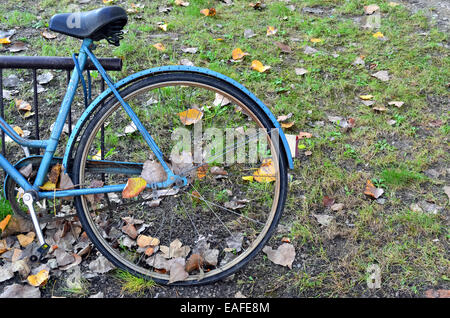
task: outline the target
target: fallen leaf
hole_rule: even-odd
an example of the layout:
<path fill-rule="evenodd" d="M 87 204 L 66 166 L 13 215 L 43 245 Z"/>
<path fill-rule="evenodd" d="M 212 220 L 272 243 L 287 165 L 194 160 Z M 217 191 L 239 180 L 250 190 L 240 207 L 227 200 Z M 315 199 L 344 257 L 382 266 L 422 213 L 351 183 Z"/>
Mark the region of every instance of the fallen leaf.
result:
<path fill-rule="evenodd" d="M 266 35 L 269 36 L 274 35 L 276 34 L 278 30 L 274 27 L 272 26 L 268 26 L 267 28 Z"/>
<path fill-rule="evenodd" d="M 380 7 L 379 6 L 375 4 L 370 4 L 372 5 L 364 6 L 364 10 L 365 14 L 370 15 L 374 13 L 375 12 L 380 10 Z"/>
<path fill-rule="evenodd" d="M 292 264 L 295 258 L 295 249 L 293 245 L 289 243 L 284 243 L 281 245 L 275 250 L 274 251 L 272 247 L 266 246 L 263 248 L 263 252 L 266 253 L 268 258 L 274 263 L 282 266 L 286 266 L 292 269 Z"/>
<path fill-rule="evenodd" d="M 160 182 L 164 182 L 167 178 L 167 174 L 164 169 L 160 162 L 157 160 L 146 160 L 143 165 L 143 168 L 141 172 L 140 177 L 142 178 L 149 184 Z"/>
<path fill-rule="evenodd" d="M 388 73 L 388 71 L 380 71 L 378 72 L 371 75 L 371 76 L 376 78 L 382 81 L 389 81 L 390 77 Z"/>
<path fill-rule="evenodd" d="M 255 181 L 262 183 L 271 182 L 276 180 L 275 175 L 275 167 L 273 162 L 272 159 L 264 159 L 260 168 L 254 172 L 253 176 Z"/>
<path fill-rule="evenodd" d="M 197 175 L 198 179 L 201 179 L 205 177 L 207 173 L 209 168 L 208 164 L 204 164 L 206 165 L 201 165 L 201 166 L 197 168 Z"/>
<path fill-rule="evenodd" d="M 374 106 L 372 109 L 376 111 L 383 112 L 387 111 L 387 108 L 381 105 L 376 105 L 378 106 Z"/>
<path fill-rule="evenodd" d="M 164 31 L 167 31 L 167 27 L 168 27 L 167 23 L 161 22 L 158 23 L 158 28 Z"/>
<path fill-rule="evenodd" d="M 178 113 L 179 116 L 181 121 L 184 125 L 191 125 L 196 123 L 201 120 L 203 116 L 203 112 L 193 108 L 192 108 L 185 111 Z"/>
<path fill-rule="evenodd" d="M 231 103 L 231 101 L 229 99 L 218 93 L 215 94 L 215 99 L 213 103 L 213 105 L 217 107 L 218 106 L 225 106 Z"/>
<path fill-rule="evenodd" d="M 0 44 L 10 44 L 11 42 L 9 39 L 9 37 L 5 38 L 0 38 Z"/>
<path fill-rule="evenodd" d="M 187 53 L 194 54 L 198 52 L 198 48 L 196 47 L 185 47 L 181 48 L 182 52 Z"/>
<path fill-rule="evenodd" d="M 200 10 L 200 13 L 204 15 L 205 16 L 215 16 L 216 14 L 216 10 L 213 8 L 209 8 L 211 9 L 204 9 Z"/>
<path fill-rule="evenodd" d="M 404 105 L 404 102 L 400 101 L 392 101 L 387 103 L 389 104 L 387 105 L 393 105 L 400 108 L 401 107 Z"/>
<path fill-rule="evenodd" d="M 185 270 L 185 259 L 183 258 L 177 258 L 171 263 L 169 271 L 170 271 L 169 279 L 168 284 L 179 281 L 183 281 L 189 277 L 189 273 Z"/>
<path fill-rule="evenodd" d="M 326 207 L 330 207 L 334 204 L 335 200 L 332 198 L 328 196 L 324 196 L 323 199 L 323 205 Z"/>
<path fill-rule="evenodd" d="M 42 85 L 48 84 L 54 77 L 52 73 L 51 72 L 47 72 L 38 76 L 37 79 L 38 83 Z"/>
<path fill-rule="evenodd" d="M 28 276 L 27 280 L 29 284 L 33 286 L 38 287 L 45 285 L 49 277 L 49 271 L 45 269 L 43 269 L 36 274 L 37 275 L 32 275 Z"/>
<path fill-rule="evenodd" d="M 331 209 L 331 210 L 335 211 L 339 211 L 343 209 L 344 208 L 344 204 L 340 203 L 336 203 L 334 204 L 330 207 Z"/>
<path fill-rule="evenodd" d="M 165 46 L 161 43 L 157 43 L 152 46 L 154 47 L 159 51 L 164 51 L 166 50 Z"/>
<path fill-rule="evenodd" d="M 319 38 L 312 38 L 311 37 L 310 42 L 315 43 L 319 43 L 323 41 Z"/>
<path fill-rule="evenodd" d="M 57 184 L 59 179 L 60 174 L 62 169 L 62 165 L 61 164 L 57 164 L 52 167 L 50 172 L 48 175 L 48 180 L 52 183 Z"/>
<path fill-rule="evenodd" d="M 49 39 L 55 39 L 57 37 L 56 34 L 52 33 L 47 30 L 44 30 L 41 34 L 44 38 Z"/>
<path fill-rule="evenodd" d="M 282 52 L 287 53 L 291 53 L 292 51 L 292 49 L 287 45 L 283 43 L 276 41 L 274 43 L 277 47 L 281 49 Z"/>
<path fill-rule="evenodd" d="M 181 0 L 175 0 L 175 3 L 176 5 L 185 7 L 189 6 L 189 2 L 188 2 Z"/>
<path fill-rule="evenodd" d="M 136 238 L 138 235 L 138 233 L 134 225 L 135 224 L 128 223 L 122 227 L 122 232 L 126 234 L 132 239 L 136 239 Z"/>
<path fill-rule="evenodd" d="M 243 175 L 242 180 L 247 181 L 253 182 L 254 181 L 254 177 L 252 176 L 244 176 Z"/>
<path fill-rule="evenodd" d="M 1 232 L 3 232 L 8 224 L 11 218 L 11 214 L 8 214 L 0 223 L 0 228 Z"/>
<path fill-rule="evenodd" d="M 244 52 L 239 48 L 235 48 L 232 52 L 232 59 L 235 60 L 239 60 L 243 58 L 247 55 L 249 55 L 249 53 L 245 52 Z"/>
<path fill-rule="evenodd" d="M 281 123 L 281 127 L 285 129 L 287 129 L 291 127 L 295 124 L 294 120 L 293 122 L 285 123 Z"/>
<path fill-rule="evenodd" d="M 21 52 L 19 51 L 27 50 L 27 47 L 26 47 L 24 42 L 18 41 L 8 47 L 8 51 L 12 53 Z"/>
<path fill-rule="evenodd" d="M 29 232 L 28 234 L 24 235 L 25 234 L 20 234 L 16 236 L 19 243 L 22 247 L 25 247 L 32 243 L 35 237 L 35 233 L 33 232 Z"/>
<path fill-rule="evenodd" d="M 215 175 L 219 175 L 224 176 L 228 175 L 228 173 L 224 168 L 216 166 L 212 166 L 210 170 L 211 174 Z"/>
<path fill-rule="evenodd" d="M 378 39 L 384 38 L 384 37 L 383 33 L 379 32 L 377 32 L 373 34 L 373 38 L 374 37 Z"/>
<path fill-rule="evenodd" d="M 56 184 L 51 182 L 52 181 L 48 181 L 43 184 L 43 185 L 39 187 L 42 190 L 47 191 L 51 191 L 56 190 Z"/>
<path fill-rule="evenodd" d="M 125 198 L 132 198 L 136 196 L 140 193 L 146 188 L 147 183 L 144 178 L 138 177 L 136 178 L 129 178 L 125 187 L 122 192 L 122 197 Z"/>
<path fill-rule="evenodd" d="M 16 107 L 19 111 L 30 111 L 32 108 L 32 106 L 27 102 L 23 100 L 19 99 L 15 99 L 15 103 Z"/>
<path fill-rule="evenodd" d="M 298 139 L 308 138 L 311 138 L 312 136 L 312 134 L 307 132 L 301 132 L 297 135 Z"/>
<path fill-rule="evenodd" d="M 286 115 L 282 115 L 277 117 L 277 121 L 280 122 L 286 121 L 286 120 L 291 118 L 293 115 L 293 113 L 290 113 Z"/>
<path fill-rule="evenodd" d="M 185 268 L 186 272 L 191 273 L 189 272 L 200 269 L 203 265 L 203 261 L 204 263 L 203 257 L 199 254 L 192 254 L 188 259 L 186 262 Z"/>
<path fill-rule="evenodd" d="M 317 220 L 318 223 L 324 226 L 328 226 L 332 221 L 334 218 L 333 216 L 327 215 L 317 214 L 313 214 L 313 215 Z"/>
<path fill-rule="evenodd" d="M 371 180 L 367 180 L 366 185 L 366 187 L 364 193 L 365 194 L 375 199 L 379 198 L 384 192 L 384 190 L 380 188 L 376 188 L 373 184 Z"/>
<path fill-rule="evenodd" d="M 374 96 L 372 95 L 361 95 L 359 96 L 362 100 L 366 100 L 365 101 L 373 99 Z"/>
<path fill-rule="evenodd" d="M 158 246 L 160 242 L 158 238 L 154 238 L 150 236 L 144 235 L 139 235 L 137 238 L 136 242 L 138 246 L 144 248 L 142 247 L 154 246 Z"/>
<path fill-rule="evenodd" d="M 250 202 L 250 200 L 246 199 L 237 199 L 235 196 L 232 201 L 226 202 L 224 203 L 224 207 L 229 209 L 236 210 L 240 209 L 245 207 L 246 204 Z"/>
<path fill-rule="evenodd" d="M 162 252 L 162 256 L 167 259 L 176 258 L 184 258 L 188 255 L 190 251 L 190 247 L 188 246 L 183 246 L 180 240 L 176 239 L 172 242 L 171 242 L 169 246 L 160 245 L 160 251 Z"/>
<path fill-rule="evenodd" d="M 261 73 L 266 71 L 270 69 L 272 67 L 268 66 L 264 66 L 261 62 L 257 60 L 253 60 L 251 66 L 251 68 Z"/>
<path fill-rule="evenodd" d="M 295 72 L 297 76 L 298 75 L 300 76 L 308 73 L 309 71 L 303 68 L 295 68 Z"/>

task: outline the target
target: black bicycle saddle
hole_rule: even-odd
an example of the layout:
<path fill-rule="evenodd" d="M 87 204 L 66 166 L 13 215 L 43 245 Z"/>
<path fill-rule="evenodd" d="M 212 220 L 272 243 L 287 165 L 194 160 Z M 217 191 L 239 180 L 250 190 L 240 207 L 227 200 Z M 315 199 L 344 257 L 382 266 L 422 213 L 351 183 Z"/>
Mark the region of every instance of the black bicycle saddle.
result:
<path fill-rule="evenodd" d="M 126 11 L 122 8 L 118 6 L 110 6 L 84 12 L 82 12 L 56 14 L 50 19 L 49 28 L 50 30 L 70 36 L 82 39 L 89 38 L 95 41 L 105 39 L 110 43 L 118 46 L 121 38 L 122 40 L 122 29 L 126 24 L 128 19 Z"/>

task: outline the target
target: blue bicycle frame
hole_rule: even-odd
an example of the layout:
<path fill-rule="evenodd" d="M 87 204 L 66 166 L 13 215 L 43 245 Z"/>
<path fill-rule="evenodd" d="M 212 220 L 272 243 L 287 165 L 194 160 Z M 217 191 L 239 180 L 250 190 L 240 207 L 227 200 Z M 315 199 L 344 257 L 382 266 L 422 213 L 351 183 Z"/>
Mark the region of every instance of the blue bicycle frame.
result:
<path fill-rule="evenodd" d="M 81 75 L 78 70 L 84 70 L 88 56 L 98 70 L 112 92 L 122 105 L 129 116 L 163 167 L 167 175 L 166 181 L 152 184 L 147 186 L 153 188 L 165 188 L 180 180 L 185 186 L 187 183 L 187 179 L 174 174 L 165 162 L 161 151 L 151 136 L 142 124 L 131 108 L 122 98 L 104 69 L 93 53 L 89 49 L 92 43 L 92 39 L 84 39 L 78 57 L 78 62 L 73 71 L 53 129 L 49 140 L 27 140 L 18 135 L 10 125 L 0 116 L 0 128 L 15 142 L 25 147 L 36 148 L 45 148 L 45 152 L 40 163 L 34 183 L 30 184 L 22 175 L 4 156 L 0 154 L 0 166 L 7 172 L 8 176 L 12 178 L 26 191 L 34 190 L 39 199 L 43 198 L 66 197 L 122 191 L 127 184 L 113 185 L 109 185 L 97 188 L 73 189 L 54 191 L 39 191 L 39 187 L 43 185 L 46 176 L 55 152 L 78 85 L 80 81 Z"/>
<path fill-rule="evenodd" d="M 131 75 L 114 84 L 91 50 L 92 39 L 84 39 L 73 71 L 52 132 L 49 140 L 30 140 L 22 138 L 14 130 L 4 119 L 0 116 L 0 128 L 15 142 L 25 147 L 46 149 L 40 163 L 34 183 L 32 184 L 0 153 L 0 165 L 15 182 L 26 191 L 32 191 L 37 195 L 37 199 L 63 197 L 105 193 L 122 191 L 127 184 L 111 185 L 95 188 L 86 188 L 51 191 L 40 191 L 52 161 L 67 117 L 88 57 L 95 66 L 109 87 L 93 101 L 81 116 L 70 136 L 62 162 L 63 168 L 67 167 L 68 161 L 76 139 L 83 125 L 100 102 L 112 93 L 121 104 L 163 167 L 167 175 L 167 181 L 146 185 L 150 188 L 165 188 L 175 183 L 187 185 L 187 179 L 182 176 L 175 175 L 164 160 L 162 153 L 151 136 L 131 108 L 123 99 L 118 91 L 119 88 L 139 78 L 161 72 L 186 71 L 215 76 L 237 87 L 257 104 L 273 123 L 278 132 L 278 136 L 281 140 L 282 154 L 288 167 L 293 169 L 293 161 L 287 140 L 277 120 L 267 107 L 241 84 L 219 73 L 206 69 L 184 66 L 168 66 L 145 70 Z M 128 163 L 134 170 L 143 164 Z M 121 163 L 121 167 L 126 163 Z"/>

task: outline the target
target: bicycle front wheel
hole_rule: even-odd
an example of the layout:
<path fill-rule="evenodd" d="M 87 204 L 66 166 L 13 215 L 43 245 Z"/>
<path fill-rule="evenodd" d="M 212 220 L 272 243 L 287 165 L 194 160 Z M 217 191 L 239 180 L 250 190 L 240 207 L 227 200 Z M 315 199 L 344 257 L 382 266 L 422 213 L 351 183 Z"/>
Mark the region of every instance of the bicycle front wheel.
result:
<path fill-rule="evenodd" d="M 75 197 L 75 204 L 83 227 L 94 244 L 113 264 L 135 275 L 151 279 L 162 284 L 190 285 L 210 283 L 234 273 L 255 256 L 263 247 L 273 232 L 281 216 L 287 192 L 287 169 L 281 156 L 277 136 L 272 130 L 274 125 L 253 100 L 236 87 L 218 78 L 189 72 L 169 72 L 141 79 L 122 90 L 121 95 L 137 115 L 160 149 L 166 161 L 175 173 L 185 175 L 188 181 L 187 185 L 176 185 L 163 189 L 148 188 L 137 197 L 125 199 L 120 192 L 102 195 Z M 129 178 L 147 175 L 156 176 L 162 169 L 151 150 L 116 98 L 112 98 L 102 106 L 89 123 L 81 136 L 74 162 L 73 175 L 75 184 L 85 187 L 104 185 L 125 184 Z M 145 170 L 148 164 L 153 170 Z"/>

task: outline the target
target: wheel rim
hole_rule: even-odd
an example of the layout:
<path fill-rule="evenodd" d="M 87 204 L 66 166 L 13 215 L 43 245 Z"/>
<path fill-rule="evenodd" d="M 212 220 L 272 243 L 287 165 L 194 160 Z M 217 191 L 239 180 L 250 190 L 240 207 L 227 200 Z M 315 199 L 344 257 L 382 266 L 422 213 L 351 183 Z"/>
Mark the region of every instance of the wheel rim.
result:
<path fill-rule="evenodd" d="M 239 253 L 232 259 L 224 265 L 213 268 L 208 272 L 203 272 L 191 274 L 185 281 L 207 281 L 216 277 L 222 273 L 228 271 L 249 258 L 255 250 L 265 239 L 274 221 L 280 197 L 280 184 L 279 159 L 277 155 L 272 155 L 272 159 L 275 167 L 274 180 L 272 187 L 273 191 L 272 203 L 263 227 L 259 229 L 259 234 L 248 245 L 242 246 L 243 251 Z M 155 91 L 159 89 L 173 86 L 176 87 L 193 87 L 210 90 L 221 95 L 229 100 L 235 105 L 239 106 L 260 128 L 264 127 L 262 123 L 252 111 L 242 102 L 225 91 L 215 87 L 206 84 L 186 81 L 166 81 L 168 82 L 145 86 L 127 95 L 124 99 L 128 101 L 144 92 Z M 103 236 L 95 220 L 90 213 L 86 213 L 86 220 L 97 238 L 111 255 L 117 258 L 122 258 L 123 254 L 119 252 L 117 248 L 112 246 Z M 79 179 L 82 184 L 86 179 L 85 173 L 86 161 L 94 141 L 100 130 L 104 121 L 97 122 L 90 137 L 87 142 L 81 157 L 82 158 L 79 170 Z M 140 266 L 129 260 L 121 260 L 131 270 L 140 275 L 149 276 L 156 280 L 165 282 L 170 279 L 167 273 L 163 274 L 155 271 L 155 268 L 151 267 L 147 269 Z M 121 106 L 118 102 L 108 109 L 106 113 L 102 115 L 102 119 L 107 119 Z M 91 211 L 89 207 L 89 201 L 83 196 L 80 201 L 84 211 Z M 212 202 L 201 196 L 201 202 L 206 204 L 212 212 Z M 272 154 L 276 154 L 275 146 L 270 138 L 268 143 Z M 190 190 L 200 192 L 192 182 Z M 164 242 L 165 246 L 172 242 Z M 237 214 L 242 214 L 238 209 Z M 191 256 L 193 252 L 191 247 Z M 192 197 L 192 194 L 187 193 Z"/>

